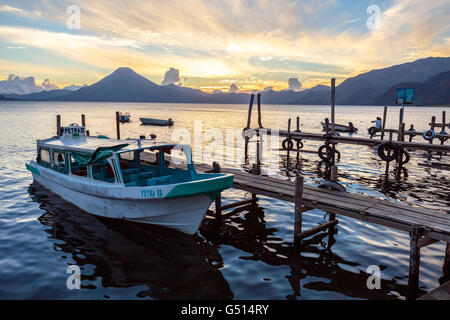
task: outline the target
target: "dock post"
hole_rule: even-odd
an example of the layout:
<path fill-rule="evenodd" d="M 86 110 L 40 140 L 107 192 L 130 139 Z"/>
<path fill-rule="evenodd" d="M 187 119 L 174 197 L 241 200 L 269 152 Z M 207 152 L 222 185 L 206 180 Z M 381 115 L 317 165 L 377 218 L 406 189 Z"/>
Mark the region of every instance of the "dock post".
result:
<path fill-rule="evenodd" d="M 220 217 L 222 211 L 221 200 L 221 195 L 220 195 L 216 197 L 215 202 L 216 213 L 216 217 Z"/>
<path fill-rule="evenodd" d="M 338 178 L 337 179 L 338 171 L 338 167 L 335 165 L 334 164 L 331 168 L 330 173 L 330 180 L 336 182 L 337 182 Z M 328 248 L 330 248 L 332 244 L 333 240 L 334 230 L 334 225 L 331 225 L 329 229 L 328 230 Z M 329 222 L 336 220 L 336 215 L 333 213 L 329 213 Z"/>
<path fill-rule="evenodd" d="M 442 111 L 442 130 L 440 131 L 444 132 L 445 131 L 446 117 L 446 111 Z M 441 143 L 441 145 L 444 145 L 444 141 L 442 138 Z"/>
<path fill-rule="evenodd" d="M 399 115 L 399 123 L 397 137 L 397 141 L 402 141 L 400 140 L 401 138 L 401 129 L 404 117 L 404 108 L 402 108 L 404 107 L 400 108 Z"/>
<path fill-rule="evenodd" d="M 81 120 L 82 126 L 86 128 L 85 114 L 82 114 L 81 116 Z"/>
<path fill-rule="evenodd" d="M 302 199 L 303 193 L 303 188 L 304 178 L 301 176 L 297 176 L 295 182 L 294 205 L 295 203 L 295 214 L 294 237 L 294 245 L 299 245 L 300 241 L 299 237 L 302 231 L 302 211 L 303 203 Z"/>
<path fill-rule="evenodd" d="M 335 133 L 335 78 L 332 78 L 331 81 L 331 133 L 334 137 Z"/>
<path fill-rule="evenodd" d="M 402 166 L 402 162 L 403 158 L 404 148 L 400 148 L 399 150 L 400 150 L 398 157 L 398 164 L 397 177 L 399 178 L 401 174 Z M 398 135 L 398 141 L 404 141 L 405 123 L 402 123 L 402 125 L 400 127 Z"/>
<path fill-rule="evenodd" d="M 250 129 L 251 125 L 252 108 L 253 106 L 254 98 L 254 94 L 251 94 L 250 99 L 248 113 L 247 127 L 243 130 Z M 245 144 L 244 151 L 245 163 L 248 163 L 249 160 L 248 155 L 249 137 L 247 136 L 245 136 Z"/>
<path fill-rule="evenodd" d="M 389 163 L 390 162 L 386 161 L 385 174 L 385 182 L 383 183 L 387 184 L 388 180 L 389 168 Z M 389 131 L 389 142 L 392 142 L 393 136 L 393 132 L 391 131 L 393 130 Z M 390 150 L 388 153 L 388 156 L 390 156 Z"/>
<path fill-rule="evenodd" d="M 421 228 L 413 228 L 410 232 L 410 256 L 409 273 L 408 284 L 409 298 L 414 299 L 417 297 L 419 284 L 419 279 L 420 257 L 420 248 L 418 245 L 418 240 L 420 239 L 422 232 Z"/>
<path fill-rule="evenodd" d="M 258 116 L 258 124 L 259 128 L 263 128 L 262 123 L 261 105 L 261 93 L 258 93 L 257 96 L 257 100 Z"/>
<path fill-rule="evenodd" d="M 384 134 L 385 126 L 387 118 L 387 108 L 389 107 L 385 106 L 383 112 L 382 130 L 381 135 L 381 140 L 384 140 Z"/>
<path fill-rule="evenodd" d="M 259 175 L 261 174 L 261 169 L 260 152 L 260 143 L 261 142 L 257 141 L 256 150 L 256 174 Z"/>
<path fill-rule="evenodd" d="M 117 139 L 120 140 L 120 128 L 119 113 L 120 112 L 116 111 L 116 127 Z"/>
<path fill-rule="evenodd" d="M 450 278 L 450 243 L 448 242 L 447 241 L 446 245 L 444 262 L 443 267 L 443 273 L 445 278 L 448 279 Z"/>
<path fill-rule="evenodd" d="M 60 136 L 61 134 L 61 117 L 62 116 L 58 115 L 56 117 L 56 132 L 57 136 Z"/>

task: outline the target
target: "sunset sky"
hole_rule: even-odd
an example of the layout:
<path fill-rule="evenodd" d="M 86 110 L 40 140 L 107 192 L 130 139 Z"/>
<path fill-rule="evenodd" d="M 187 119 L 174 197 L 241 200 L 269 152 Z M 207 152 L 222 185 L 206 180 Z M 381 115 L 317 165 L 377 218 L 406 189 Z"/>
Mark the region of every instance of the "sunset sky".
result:
<path fill-rule="evenodd" d="M 288 78 L 296 78 L 307 88 L 319 84 L 329 84 L 330 77 L 336 77 L 338 82 L 350 76 L 376 68 L 381 68 L 430 56 L 450 56 L 450 2 L 446 0 L 361 0 L 357 1 L 343 0 L 264 0 L 242 1 L 234 0 L 220 1 L 210 0 L 156 1 L 102 0 L 80 1 L 48 0 L 36 1 L 22 0 L 0 1 L 0 80 L 5 80 L 11 73 L 22 77 L 34 76 L 39 84 L 46 79 L 60 87 L 72 84 L 92 84 L 119 67 L 129 67 L 160 85 L 168 68 L 178 68 L 182 85 L 208 91 L 218 89 L 227 91 L 233 82 L 242 91 L 270 87 L 279 90 L 288 88 Z M 81 10 L 81 29 L 68 29 L 67 22 L 73 15 L 67 12 L 69 5 L 77 5 Z M 367 12 L 371 4 L 381 8 L 378 28 L 366 24 L 373 14 Z"/>

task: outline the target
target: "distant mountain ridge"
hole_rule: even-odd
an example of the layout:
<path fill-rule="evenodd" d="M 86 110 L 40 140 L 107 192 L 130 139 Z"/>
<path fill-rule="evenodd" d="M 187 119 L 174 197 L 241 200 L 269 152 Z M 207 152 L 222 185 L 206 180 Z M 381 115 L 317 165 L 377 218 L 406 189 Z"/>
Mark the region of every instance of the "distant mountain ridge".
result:
<path fill-rule="evenodd" d="M 342 105 L 392 105 L 395 101 L 395 88 L 407 86 L 416 88 L 416 104 L 450 104 L 449 90 L 450 82 L 450 57 L 440 58 L 431 57 L 386 68 L 370 71 L 348 79 L 336 87 L 336 103 Z M 226 103 L 243 104 L 249 102 L 249 93 L 208 93 L 195 89 L 173 85 L 161 86 L 138 74 L 129 68 L 119 68 L 93 85 L 83 87 L 75 91 L 65 90 L 58 90 L 46 91 L 24 95 L 4 95 L 8 98 L 24 100 L 53 101 L 93 101 L 116 102 L 163 102 L 208 103 Z M 270 104 L 292 104 L 325 105 L 330 103 L 330 87 L 319 85 L 312 88 L 298 92 L 289 90 L 276 91 L 272 90 L 262 92 L 263 103 Z"/>

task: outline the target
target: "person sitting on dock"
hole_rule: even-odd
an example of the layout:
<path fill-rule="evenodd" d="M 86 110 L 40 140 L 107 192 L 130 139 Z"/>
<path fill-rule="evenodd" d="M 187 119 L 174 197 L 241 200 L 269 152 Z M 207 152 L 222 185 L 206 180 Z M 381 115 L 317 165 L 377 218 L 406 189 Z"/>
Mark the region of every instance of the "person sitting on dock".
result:
<path fill-rule="evenodd" d="M 382 121 L 380 117 L 377 117 L 376 120 L 370 121 L 375 124 L 374 125 L 368 129 L 368 133 L 369 133 L 372 139 L 376 132 L 380 131 L 382 123 Z"/>

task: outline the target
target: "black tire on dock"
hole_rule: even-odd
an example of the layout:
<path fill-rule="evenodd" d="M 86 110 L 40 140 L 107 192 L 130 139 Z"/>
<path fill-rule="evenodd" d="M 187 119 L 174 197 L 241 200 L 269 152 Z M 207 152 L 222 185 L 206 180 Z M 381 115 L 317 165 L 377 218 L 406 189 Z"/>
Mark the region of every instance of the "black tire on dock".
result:
<path fill-rule="evenodd" d="M 402 149 L 401 150 L 401 163 L 402 165 L 407 164 L 410 160 L 410 156 L 408 152 Z M 405 157 L 404 161 L 403 159 L 403 154 Z"/>
<path fill-rule="evenodd" d="M 286 150 L 292 150 L 293 148 L 293 143 L 291 139 L 287 138 L 283 140 L 282 145 L 283 149 Z"/>
<path fill-rule="evenodd" d="M 332 148 L 328 145 L 323 145 L 319 147 L 318 151 L 318 155 L 322 160 L 327 161 L 331 159 L 333 154 L 332 153 Z M 326 152 L 324 154 L 324 148 Z"/>
<path fill-rule="evenodd" d="M 398 158 L 398 154 L 399 152 L 398 148 L 395 144 L 390 142 L 387 142 L 380 145 L 377 152 L 380 158 L 384 161 L 390 162 Z M 389 154 L 390 151 L 390 156 Z"/>

